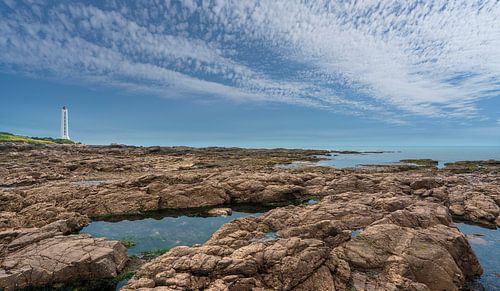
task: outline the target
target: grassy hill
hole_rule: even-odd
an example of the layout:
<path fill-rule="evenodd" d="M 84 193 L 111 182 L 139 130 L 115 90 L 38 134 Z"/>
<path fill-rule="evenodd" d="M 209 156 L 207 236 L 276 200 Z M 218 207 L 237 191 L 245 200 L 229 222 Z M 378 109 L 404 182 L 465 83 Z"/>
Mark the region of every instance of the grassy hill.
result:
<path fill-rule="evenodd" d="M 17 135 L 10 133 L 4 132 L 0 132 L 0 142 L 4 141 L 11 142 L 23 142 L 35 144 L 74 144 L 76 143 L 70 140 L 60 139 L 49 138 L 47 137 L 42 138 L 36 137 L 30 137 Z"/>

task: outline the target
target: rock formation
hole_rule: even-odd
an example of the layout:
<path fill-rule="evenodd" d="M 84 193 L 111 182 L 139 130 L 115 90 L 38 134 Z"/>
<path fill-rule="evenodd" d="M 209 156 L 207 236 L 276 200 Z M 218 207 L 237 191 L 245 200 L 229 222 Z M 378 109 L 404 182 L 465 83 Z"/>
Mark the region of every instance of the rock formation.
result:
<path fill-rule="evenodd" d="M 126 249 L 119 241 L 110 241 L 100 238 L 93 238 L 88 235 L 68 235 L 73 231 L 81 227 L 83 223 L 89 223 L 86 221 L 70 219 L 56 221 L 41 228 L 17 229 L 0 232 L 1 249 L 2 259 L 0 273 L 0 288 L 7 290 L 13 290 L 30 286 L 44 286 L 59 283 L 68 283 L 78 280 L 94 280 L 104 278 L 113 278 L 123 269 L 128 259 Z"/>
<path fill-rule="evenodd" d="M 250 217 L 238 219 L 224 225 L 204 245 L 192 247 L 177 247 L 159 258 L 143 266 L 124 290 L 135 290 L 141 288 L 151 288 L 143 290 L 248 290 L 256 288 L 267 290 L 344 290 L 352 289 L 359 290 L 461 290 L 466 280 L 481 274 L 482 270 L 464 235 L 454 227 L 447 209 L 439 204 L 418 202 L 405 206 L 408 202 L 404 197 L 384 200 L 370 206 L 368 210 L 379 210 L 381 218 L 372 222 L 358 219 L 349 213 L 356 204 L 351 208 L 344 201 L 336 202 L 335 196 L 329 196 L 315 206 L 293 206 L 272 210 L 260 218 Z M 364 227 L 358 236 L 351 238 L 351 227 Z M 276 232 L 276 238 L 268 238 L 265 233 Z M 397 199 L 399 207 L 393 207 Z M 339 210 L 346 207 L 344 212 Z"/>
<path fill-rule="evenodd" d="M 454 164 L 442 170 L 429 166 L 398 165 L 345 169 L 310 166 L 288 168 L 278 166 L 296 161 L 317 161 L 327 151 L 291 150 L 258 150 L 214 148 L 158 147 L 33 145 L 0 143 L 0 287 L 42 286 L 82 279 L 87 280 L 112 277 L 121 271 L 127 259 L 125 249 L 120 243 L 72 234 L 89 222 L 91 217 L 140 212 L 166 208 L 217 207 L 238 203 L 285 203 L 319 197 L 321 202 L 313 205 L 279 207 L 258 218 L 242 218 L 226 224 L 206 243 L 200 246 L 176 248 L 142 267 L 126 288 L 157 288 L 163 290 L 205 289 L 220 290 L 246 290 L 250 288 L 313 290 L 381 290 L 451 290 L 460 289 L 468 278 L 481 273 L 481 269 L 464 236 L 453 226 L 451 216 L 493 228 L 500 226 L 500 164 L 492 161 Z M 211 215 L 229 214 L 228 210 L 211 210 Z"/>

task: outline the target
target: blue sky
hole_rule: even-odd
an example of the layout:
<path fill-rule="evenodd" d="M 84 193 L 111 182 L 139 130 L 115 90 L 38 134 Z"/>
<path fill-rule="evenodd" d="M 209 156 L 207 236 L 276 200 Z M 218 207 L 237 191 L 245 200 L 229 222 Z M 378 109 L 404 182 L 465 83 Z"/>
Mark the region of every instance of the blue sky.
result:
<path fill-rule="evenodd" d="M 71 138 L 87 143 L 122 143 L 144 145 L 205 145 L 271 147 L 314 147 L 456 145 L 500 145 L 500 1 L 292 1 L 26 1 L 0 0 L 0 130 L 35 136 L 58 136 L 59 112 L 61 105 L 69 106 Z"/>

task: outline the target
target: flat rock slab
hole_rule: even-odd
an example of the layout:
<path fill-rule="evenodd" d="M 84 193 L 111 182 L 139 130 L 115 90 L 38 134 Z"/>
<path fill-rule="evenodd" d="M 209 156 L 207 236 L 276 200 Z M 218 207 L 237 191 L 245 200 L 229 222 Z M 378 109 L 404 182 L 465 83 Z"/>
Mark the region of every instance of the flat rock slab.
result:
<path fill-rule="evenodd" d="M 114 277 L 122 270 L 128 260 L 126 248 L 119 241 L 110 241 L 100 238 L 94 238 L 88 235 L 59 235 L 29 245 L 6 256 L 1 263 L 0 276 L 0 289 L 12 290 L 29 286 L 44 286 L 59 283 L 65 283 L 77 280 L 90 280 Z"/>

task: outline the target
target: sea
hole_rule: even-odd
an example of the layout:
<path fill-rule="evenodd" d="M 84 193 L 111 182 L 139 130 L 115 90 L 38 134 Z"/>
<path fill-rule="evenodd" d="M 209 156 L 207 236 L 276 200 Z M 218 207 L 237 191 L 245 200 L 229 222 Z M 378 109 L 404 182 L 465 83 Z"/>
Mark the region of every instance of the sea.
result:
<path fill-rule="evenodd" d="M 444 167 L 445 163 L 452 162 L 470 160 L 500 160 L 500 146 L 470 146 L 466 147 L 462 146 L 448 146 L 444 147 L 428 146 L 416 146 L 414 147 L 354 147 L 335 149 L 333 150 L 345 150 L 363 152 L 362 154 L 334 154 L 326 159 L 319 162 L 318 164 L 324 166 L 333 166 L 338 168 L 359 167 L 365 165 L 374 165 L 395 164 L 404 159 L 430 159 L 438 161 L 438 168 Z"/>

